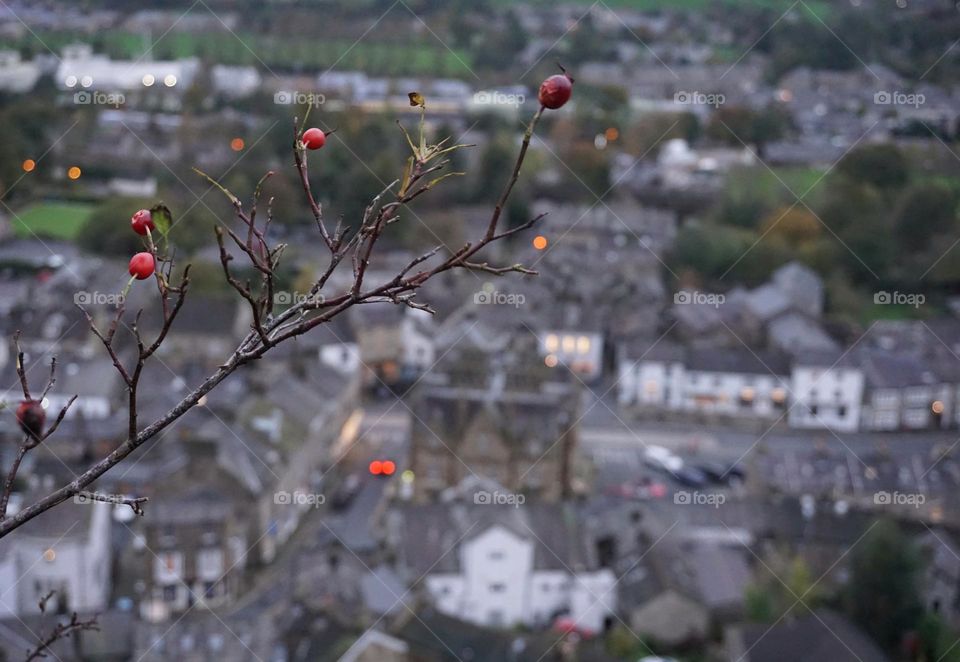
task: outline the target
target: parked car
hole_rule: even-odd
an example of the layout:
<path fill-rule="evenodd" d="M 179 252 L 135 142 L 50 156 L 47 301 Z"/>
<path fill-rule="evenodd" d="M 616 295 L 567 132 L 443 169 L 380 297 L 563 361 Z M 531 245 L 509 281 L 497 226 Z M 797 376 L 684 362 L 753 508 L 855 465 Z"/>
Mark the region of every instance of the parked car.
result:
<path fill-rule="evenodd" d="M 672 474 L 678 482 L 687 486 L 699 488 L 705 486 L 708 480 L 707 476 L 703 472 L 696 468 L 691 466 L 682 466 Z"/>
<path fill-rule="evenodd" d="M 728 464 L 721 461 L 704 461 L 697 464 L 696 467 L 705 474 L 708 479 L 717 483 L 724 483 L 743 482 L 745 475 L 743 469 L 735 464 Z"/>
<path fill-rule="evenodd" d="M 659 446 L 649 446 L 645 449 L 644 456 L 644 462 L 652 468 L 672 474 L 681 469 L 684 464 L 681 458 L 666 448 Z"/>

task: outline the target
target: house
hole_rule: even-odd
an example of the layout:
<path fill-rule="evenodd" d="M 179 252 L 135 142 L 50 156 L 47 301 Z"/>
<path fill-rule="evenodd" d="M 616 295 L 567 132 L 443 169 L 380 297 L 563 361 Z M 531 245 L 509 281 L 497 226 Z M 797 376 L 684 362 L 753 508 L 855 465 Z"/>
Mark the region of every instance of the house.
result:
<path fill-rule="evenodd" d="M 412 397 L 409 467 L 414 474 L 414 499 L 423 502 L 438 497 L 443 490 L 460 484 L 464 478 L 489 478 L 515 494 L 523 492 L 547 500 L 557 500 L 570 491 L 573 451 L 576 445 L 580 390 L 564 367 L 547 365 L 540 357 L 535 336 L 503 332 L 485 337 L 479 325 L 468 326 L 454 345 L 444 351 L 438 365 L 419 382 Z"/>
<path fill-rule="evenodd" d="M 412 384 L 433 365 L 435 358 L 432 317 L 427 312 L 412 309 L 406 306 L 380 304 L 369 306 L 361 306 L 350 309 L 351 321 L 355 330 L 362 373 L 362 386 L 367 389 L 390 388 L 404 389 Z"/>
<path fill-rule="evenodd" d="M 787 406 L 790 377 L 789 367 L 783 356 L 766 352 L 755 352 L 744 347 L 708 349 L 684 348 L 664 340 L 651 348 L 643 349 L 641 343 L 625 349 L 624 357 L 620 364 L 619 401 L 623 405 L 645 409 L 747 418 L 775 419 L 781 417 Z"/>
<path fill-rule="evenodd" d="M 508 628 L 517 625 L 544 627 L 560 616 L 569 616 L 584 630 L 601 633 L 616 608 L 615 576 L 611 570 L 600 567 L 570 505 L 533 502 L 509 505 L 475 497 L 469 500 L 444 503 L 398 505 L 386 515 L 387 545 L 395 551 L 401 575 L 411 582 L 421 577 L 427 597 L 439 612 L 485 627 Z"/>
<path fill-rule="evenodd" d="M 57 415 L 73 396 L 78 396 L 66 414 L 68 418 L 81 417 L 87 420 L 101 420 L 109 418 L 117 409 L 118 402 L 122 402 L 123 384 L 120 376 L 111 360 L 104 355 L 89 359 L 78 359 L 60 354 L 58 358 L 56 380 L 43 405 L 51 418 Z"/>
<path fill-rule="evenodd" d="M 960 623 L 960 551 L 953 536 L 941 528 L 929 529 L 921 534 L 916 542 L 925 562 L 923 576 L 921 583 L 921 594 L 926 610 L 937 614 L 953 627 Z"/>
<path fill-rule="evenodd" d="M 775 270 L 768 281 L 754 288 L 735 287 L 725 294 L 680 290 L 675 295 L 671 315 L 676 322 L 676 333 L 688 342 L 704 346 L 733 345 L 765 346 L 771 350 L 792 354 L 839 349 L 837 344 L 823 329 L 820 321 L 824 304 L 824 289 L 820 277 L 809 268 L 796 261 L 792 261 Z"/>
<path fill-rule="evenodd" d="M 890 659 L 875 642 L 845 617 L 831 610 L 821 609 L 813 613 L 791 619 L 784 619 L 771 626 L 766 624 L 754 624 L 730 627 L 725 632 L 725 658 L 747 662 L 819 662 L 827 660 L 834 662 L 886 662 Z"/>
<path fill-rule="evenodd" d="M 739 621 L 743 615 L 745 594 L 753 576 L 749 563 L 751 557 L 742 538 L 750 539 L 750 534 L 716 526 L 698 526 L 684 524 L 666 529 L 656 517 L 647 516 L 648 524 L 641 553 L 634 563 L 640 574 L 623 582 L 620 588 L 620 600 L 629 615 L 630 626 L 639 634 L 669 647 L 678 647 L 705 642 L 714 626 Z M 624 563 L 636 553 L 624 557 Z"/>
<path fill-rule="evenodd" d="M 943 382 L 936 368 L 915 354 L 899 353 L 875 349 L 862 349 L 857 353 L 864 378 L 866 396 L 861 416 L 863 429 L 883 431 L 910 429 L 939 429 L 950 424 L 955 404 L 953 397 L 955 386 Z"/>
<path fill-rule="evenodd" d="M 174 322 L 173 332 L 168 335 L 158 352 L 163 361 L 170 361 L 169 357 L 186 356 L 195 361 L 202 360 L 218 366 L 236 347 L 241 339 L 249 332 L 252 318 L 248 303 L 237 296 L 215 296 L 191 292 L 185 299 L 184 303 Z M 155 306 L 144 312 L 143 327 L 156 334 L 160 327 L 159 311 Z"/>
<path fill-rule="evenodd" d="M 794 361 L 790 378 L 792 403 L 789 409 L 788 422 L 791 427 L 802 429 L 830 429 L 846 432 L 856 431 L 860 426 L 865 387 L 864 373 L 853 356 L 830 352 L 811 353 L 799 357 Z"/>
<path fill-rule="evenodd" d="M 0 54 L 0 89 L 5 92 L 21 94 L 31 91 L 34 87 L 42 72 L 41 67 L 35 62 L 26 62 L 22 60 L 19 51 L 2 50 Z"/>
<path fill-rule="evenodd" d="M 242 586 L 242 575 L 254 535 L 258 536 L 255 519 L 248 516 L 254 499 L 234 478 L 217 466 L 217 443 L 199 437 L 186 442 L 188 461 L 182 470 L 167 478 L 150 500 L 150 516 L 137 521 L 133 552 L 138 558 L 143 588 L 140 597 L 140 616 L 149 621 L 161 621 L 195 607 L 214 608 L 231 602 Z"/>
<path fill-rule="evenodd" d="M 113 507 L 107 503 L 74 500 L 54 508 L 20 527 L 15 534 L 5 539 L 0 549 L 0 586 L 4 587 L 0 596 L 0 618 L 17 617 L 39 613 L 39 600 L 52 590 L 57 592 L 48 604 L 48 609 L 92 613 L 106 609 L 110 600 L 112 550 L 110 545 Z M 25 496 L 24 501 L 31 502 L 47 494 L 53 485 Z"/>
<path fill-rule="evenodd" d="M 93 53 L 92 47 L 86 44 L 74 44 L 64 48 L 54 79 L 59 89 L 72 91 L 95 90 L 105 93 L 119 92 L 144 94 L 152 88 L 178 94 L 190 87 L 199 69 L 199 60 L 195 58 L 166 61 L 143 59 L 135 61 L 111 60 L 108 56 Z"/>

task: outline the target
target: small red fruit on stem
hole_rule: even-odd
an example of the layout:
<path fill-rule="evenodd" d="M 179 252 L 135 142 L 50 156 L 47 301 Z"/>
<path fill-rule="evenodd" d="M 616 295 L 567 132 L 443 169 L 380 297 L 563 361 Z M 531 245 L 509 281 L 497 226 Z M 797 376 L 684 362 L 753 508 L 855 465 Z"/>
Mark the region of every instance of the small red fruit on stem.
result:
<path fill-rule="evenodd" d="M 322 130 L 316 127 L 305 130 L 302 136 L 302 142 L 307 149 L 314 150 L 322 148 L 324 145 L 326 140 L 326 136 Z"/>
<path fill-rule="evenodd" d="M 149 231 L 153 231 L 155 226 L 152 220 L 152 215 L 150 211 L 146 209 L 141 209 L 134 214 L 131 219 L 131 227 L 138 235 L 147 235 Z"/>
<path fill-rule="evenodd" d="M 544 80 L 539 88 L 538 99 L 542 106 L 549 109 L 558 109 L 567 103 L 571 97 L 574 79 L 563 69 L 563 73 L 553 75 Z"/>
<path fill-rule="evenodd" d="M 37 441 L 43 433 L 45 419 L 45 411 L 39 401 L 35 400 L 22 400 L 16 411 L 16 419 L 22 431 Z"/>
<path fill-rule="evenodd" d="M 154 274 L 155 268 L 155 260 L 152 254 L 148 252 L 141 252 L 134 255 L 130 260 L 128 269 L 131 276 L 138 280 L 142 280 L 148 278 Z"/>

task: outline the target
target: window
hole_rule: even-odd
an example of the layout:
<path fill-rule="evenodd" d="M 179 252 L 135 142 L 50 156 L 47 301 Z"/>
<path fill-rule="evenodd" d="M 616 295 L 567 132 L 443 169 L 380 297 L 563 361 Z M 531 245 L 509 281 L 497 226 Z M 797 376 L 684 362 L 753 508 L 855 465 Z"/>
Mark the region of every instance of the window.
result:
<path fill-rule="evenodd" d="M 196 561 L 197 565 L 197 576 L 201 579 L 218 579 L 224 571 L 223 552 L 218 548 L 200 550 L 197 555 Z"/>
<path fill-rule="evenodd" d="M 559 348 L 559 337 L 555 334 L 548 334 L 545 339 L 545 346 L 546 350 L 550 353 L 555 353 Z"/>
<path fill-rule="evenodd" d="M 183 555 L 178 552 L 161 552 L 155 560 L 154 565 L 154 577 L 158 583 L 169 583 L 181 578 L 183 570 Z"/>
<path fill-rule="evenodd" d="M 591 347 L 591 343 L 590 339 L 586 336 L 580 336 L 577 340 L 577 352 L 582 355 L 589 353 Z"/>
<path fill-rule="evenodd" d="M 489 587 L 491 593 L 503 593 L 506 589 L 506 584 L 497 582 L 499 583 L 492 583 Z"/>
<path fill-rule="evenodd" d="M 492 560 L 497 561 L 502 560 L 505 556 L 503 552 L 499 550 L 491 551 L 488 557 Z"/>
<path fill-rule="evenodd" d="M 842 418 L 846 417 L 847 413 L 847 407 L 844 405 L 840 405 L 838 408 L 837 413 L 840 418 Z"/>
<path fill-rule="evenodd" d="M 175 602 L 177 599 L 177 593 L 178 593 L 176 585 L 168 585 L 163 587 L 163 600 L 166 602 Z"/>
<path fill-rule="evenodd" d="M 812 416 L 816 416 L 818 412 L 818 407 L 816 404 L 813 404 L 809 405 L 809 411 Z"/>

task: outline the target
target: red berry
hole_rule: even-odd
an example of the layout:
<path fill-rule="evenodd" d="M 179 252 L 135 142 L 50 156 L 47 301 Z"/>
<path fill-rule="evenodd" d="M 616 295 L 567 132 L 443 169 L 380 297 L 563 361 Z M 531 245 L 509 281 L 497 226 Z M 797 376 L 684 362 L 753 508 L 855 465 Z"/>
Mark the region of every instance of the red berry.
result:
<path fill-rule="evenodd" d="M 140 235 L 146 235 L 148 230 L 153 231 L 155 228 L 154 224 L 152 220 L 152 215 L 150 211 L 146 209 L 141 209 L 134 214 L 131 219 L 131 225 L 133 230 Z"/>
<path fill-rule="evenodd" d="M 141 252 L 134 255 L 129 262 L 129 273 L 137 279 L 142 280 L 148 278 L 154 274 L 155 268 L 155 261 L 153 255 L 148 252 Z"/>
<path fill-rule="evenodd" d="M 45 411 L 39 401 L 35 400 L 22 400 L 16 411 L 16 418 L 19 425 L 23 431 L 34 439 L 38 439 L 43 432 L 45 420 Z"/>
<path fill-rule="evenodd" d="M 541 105 L 549 109 L 557 109 L 565 105 L 571 97 L 572 93 L 573 80 L 567 73 L 552 75 L 544 81 L 539 88 L 538 99 Z"/>
<path fill-rule="evenodd" d="M 302 142 L 308 149 L 315 150 L 324 146 L 326 139 L 324 132 L 318 128 L 311 128 L 304 131 L 302 138 Z"/>

